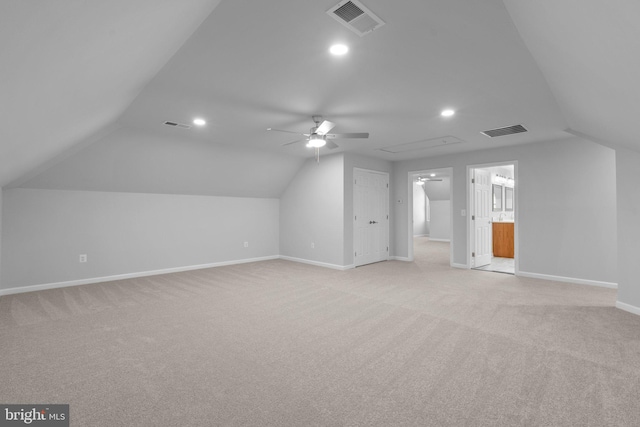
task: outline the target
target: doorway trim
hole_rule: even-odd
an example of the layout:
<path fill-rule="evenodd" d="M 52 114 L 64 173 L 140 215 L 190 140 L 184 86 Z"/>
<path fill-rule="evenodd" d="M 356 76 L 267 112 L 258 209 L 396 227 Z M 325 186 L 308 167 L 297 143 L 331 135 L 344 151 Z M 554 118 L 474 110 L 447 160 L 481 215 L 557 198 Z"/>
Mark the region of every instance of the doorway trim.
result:
<path fill-rule="evenodd" d="M 467 215 L 466 228 L 467 243 L 466 260 L 466 268 L 471 270 L 471 255 L 475 242 L 475 238 L 473 235 L 472 212 L 473 204 L 473 191 L 472 178 L 474 169 L 482 169 L 510 165 L 514 165 L 514 208 L 515 212 L 514 219 L 514 275 L 519 276 L 519 270 L 520 253 L 519 248 L 519 217 L 520 213 L 519 204 L 520 193 L 519 186 L 519 172 L 517 159 L 510 161 L 504 161 L 481 164 L 467 165 L 466 170 L 466 188 L 467 196 L 466 211 Z"/>
<path fill-rule="evenodd" d="M 454 249 L 453 226 L 453 201 L 454 197 L 453 174 L 453 167 L 444 167 L 436 168 L 429 168 L 408 172 L 407 203 L 407 208 L 408 212 L 407 223 L 408 248 L 406 261 L 414 261 L 413 225 L 413 180 L 418 175 L 429 173 L 445 173 L 449 178 L 449 183 L 450 197 L 449 201 L 450 213 L 450 224 L 449 228 L 450 242 L 450 266 L 455 267 L 453 260 Z"/>

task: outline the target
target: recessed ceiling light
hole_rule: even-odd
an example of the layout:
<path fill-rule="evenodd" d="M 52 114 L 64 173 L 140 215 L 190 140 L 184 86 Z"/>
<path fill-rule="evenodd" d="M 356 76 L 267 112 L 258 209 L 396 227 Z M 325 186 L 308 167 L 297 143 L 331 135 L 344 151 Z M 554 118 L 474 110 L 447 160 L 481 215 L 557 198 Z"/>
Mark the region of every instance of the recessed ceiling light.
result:
<path fill-rule="evenodd" d="M 431 173 L 430 175 L 431 177 L 435 177 L 437 175 L 435 173 Z"/>
<path fill-rule="evenodd" d="M 331 54 L 338 56 L 346 54 L 349 50 L 348 46 L 341 44 L 336 44 L 331 46 L 329 50 Z"/>
<path fill-rule="evenodd" d="M 454 115 L 455 113 L 455 111 L 451 109 L 446 109 L 441 112 L 441 116 L 446 117 L 450 117 Z"/>
<path fill-rule="evenodd" d="M 204 119 L 200 118 L 195 118 L 193 121 L 194 124 L 198 126 L 203 126 L 207 123 L 206 122 Z"/>

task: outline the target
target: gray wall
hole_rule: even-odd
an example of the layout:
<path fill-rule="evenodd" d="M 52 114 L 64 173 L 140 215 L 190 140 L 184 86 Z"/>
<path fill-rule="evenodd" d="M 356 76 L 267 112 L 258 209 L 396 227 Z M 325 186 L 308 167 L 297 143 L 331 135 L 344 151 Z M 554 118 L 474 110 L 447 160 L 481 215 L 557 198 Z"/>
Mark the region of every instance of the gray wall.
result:
<path fill-rule="evenodd" d="M 578 138 L 559 140 L 445 156 L 399 162 L 394 167 L 393 189 L 394 199 L 402 198 L 407 199 L 409 171 L 453 167 L 452 186 L 453 208 L 453 263 L 467 265 L 467 217 L 461 216 L 461 210 L 467 209 L 467 165 L 474 165 L 518 160 L 518 172 L 516 194 L 518 204 L 519 255 L 520 271 L 579 279 L 617 283 L 617 267 L 615 155 L 612 149 Z M 393 230 L 393 255 L 408 257 L 407 203 L 393 205 L 396 220 Z"/>
<path fill-rule="evenodd" d="M 3 189 L 4 188 L 0 187 L 0 288 L 1 290 L 3 286 L 2 283 L 2 254 L 3 226 Z"/>
<path fill-rule="evenodd" d="M 280 255 L 317 262 L 343 266 L 344 212 L 344 158 L 343 153 L 329 156 L 321 156 L 319 165 L 313 158 L 307 161 L 292 180 L 280 198 Z M 310 247 L 313 242 L 315 247 Z"/>
<path fill-rule="evenodd" d="M 450 240 L 451 236 L 451 217 L 450 200 L 436 200 L 430 202 L 431 213 L 430 230 L 430 239 L 445 240 Z"/>
<path fill-rule="evenodd" d="M 38 175 L 18 181 L 16 187 L 28 188 L 147 193 L 183 194 L 239 197 L 255 197 L 278 198 L 305 161 L 285 153 L 246 148 L 214 143 L 208 140 L 189 139 L 185 135 L 188 130 L 170 129 L 171 136 L 141 132 L 131 128 L 121 128 L 94 143 L 61 157 Z"/>
<path fill-rule="evenodd" d="M 441 177 L 442 181 L 429 181 L 425 182 L 424 186 L 424 190 L 427 195 L 431 201 L 436 200 L 450 200 L 451 196 L 450 177 Z"/>
<path fill-rule="evenodd" d="M 618 250 L 618 301 L 631 305 L 640 310 L 640 191 L 638 187 L 640 180 L 640 153 L 624 149 L 616 149 L 616 158 L 617 188 Z"/>
<path fill-rule="evenodd" d="M 9 288 L 77 280 L 271 256 L 279 255 L 279 203 L 277 199 L 147 194 L 26 189 L 4 189 L 2 254 L 3 258 L 2 287 Z M 88 254 L 88 263 L 79 263 L 78 254 Z M 249 248 L 244 248 L 244 241 L 249 241 Z"/>

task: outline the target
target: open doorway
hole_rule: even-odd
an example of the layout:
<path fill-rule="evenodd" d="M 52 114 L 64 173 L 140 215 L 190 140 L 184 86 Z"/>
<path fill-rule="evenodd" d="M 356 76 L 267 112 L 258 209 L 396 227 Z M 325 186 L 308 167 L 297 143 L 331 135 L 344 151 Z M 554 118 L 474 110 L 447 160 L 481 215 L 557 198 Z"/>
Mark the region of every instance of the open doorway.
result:
<path fill-rule="evenodd" d="M 415 250 L 418 246 L 424 249 L 423 245 L 438 245 L 441 251 L 445 247 L 448 254 L 448 264 L 451 265 L 453 252 L 452 245 L 452 188 L 451 184 L 452 168 L 437 168 L 409 172 L 409 203 L 409 236 L 413 236 L 409 240 L 409 246 L 408 250 L 409 260 L 414 260 L 416 255 L 428 253 L 423 250 Z"/>
<path fill-rule="evenodd" d="M 468 166 L 469 182 L 469 215 L 468 238 L 471 254 L 469 267 L 473 269 L 511 274 L 518 274 L 517 239 L 517 162 L 504 163 Z"/>

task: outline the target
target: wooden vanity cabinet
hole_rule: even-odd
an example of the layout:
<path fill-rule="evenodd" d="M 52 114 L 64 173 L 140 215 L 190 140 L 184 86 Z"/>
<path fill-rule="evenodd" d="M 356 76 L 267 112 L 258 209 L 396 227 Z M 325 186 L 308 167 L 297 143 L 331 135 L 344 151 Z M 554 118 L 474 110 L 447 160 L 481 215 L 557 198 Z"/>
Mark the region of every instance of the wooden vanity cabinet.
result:
<path fill-rule="evenodd" d="M 493 256 L 497 257 L 514 258 L 514 223 L 504 222 L 495 222 L 492 224 L 493 246 Z"/>

